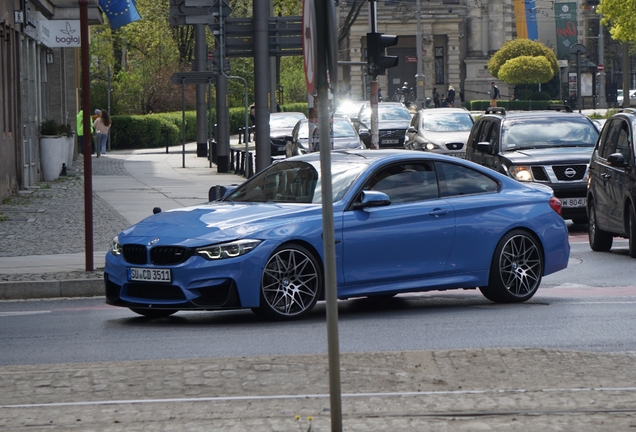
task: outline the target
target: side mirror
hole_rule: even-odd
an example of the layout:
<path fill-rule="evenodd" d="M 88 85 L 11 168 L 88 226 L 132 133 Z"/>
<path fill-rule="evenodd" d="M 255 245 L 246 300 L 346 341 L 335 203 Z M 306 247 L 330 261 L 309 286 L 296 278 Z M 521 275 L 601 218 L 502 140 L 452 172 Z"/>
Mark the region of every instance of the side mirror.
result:
<path fill-rule="evenodd" d="M 293 136 L 291 135 L 286 135 L 284 138 L 285 142 L 292 142 L 293 140 Z"/>
<path fill-rule="evenodd" d="M 478 142 L 476 148 L 477 151 L 482 153 L 491 154 L 491 150 L 490 143 L 488 142 Z"/>
<path fill-rule="evenodd" d="M 364 128 L 360 128 L 358 132 L 359 136 L 364 139 L 370 136 L 370 132 L 368 129 Z"/>
<path fill-rule="evenodd" d="M 608 164 L 613 167 L 624 167 L 628 165 L 625 163 L 624 156 L 620 153 L 614 153 L 610 155 L 609 155 L 607 159 Z"/>
<path fill-rule="evenodd" d="M 361 209 L 369 207 L 375 207 L 388 206 L 391 202 L 389 196 L 383 192 L 367 190 L 368 191 L 362 191 L 360 201 L 355 204 L 354 207 L 356 209 Z"/>
<path fill-rule="evenodd" d="M 415 133 L 417 132 L 415 128 L 413 126 L 409 126 L 408 130 L 406 131 L 409 133 Z"/>
<path fill-rule="evenodd" d="M 221 198 L 226 194 L 227 190 L 228 189 L 224 186 L 217 185 L 212 187 L 209 190 L 208 197 L 210 202 L 215 201 Z"/>

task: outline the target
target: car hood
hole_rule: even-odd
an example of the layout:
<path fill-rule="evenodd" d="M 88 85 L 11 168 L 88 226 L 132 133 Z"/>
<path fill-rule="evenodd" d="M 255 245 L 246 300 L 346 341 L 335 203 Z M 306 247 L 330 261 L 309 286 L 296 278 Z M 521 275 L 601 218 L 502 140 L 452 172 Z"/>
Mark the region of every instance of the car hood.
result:
<path fill-rule="evenodd" d="M 454 142 L 460 142 L 465 144 L 467 142 L 470 132 L 470 130 L 466 131 L 440 132 L 423 131 L 422 136 L 426 140 L 435 144 L 442 144 Z"/>
<path fill-rule="evenodd" d="M 293 128 L 276 128 L 274 129 L 270 129 L 270 137 L 273 138 L 281 138 L 292 134 Z"/>
<path fill-rule="evenodd" d="M 523 149 L 512 151 L 504 152 L 503 156 L 515 164 L 538 164 L 547 165 L 557 163 L 571 164 L 574 163 L 588 163 L 591 157 L 593 147 L 551 147 L 553 148 L 529 149 Z"/>
<path fill-rule="evenodd" d="M 273 229 L 287 229 L 294 221 L 300 218 L 320 218 L 322 210 L 320 204 L 229 203 L 219 202 L 164 211 L 149 217 L 123 231 L 119 236 L 120 243 L 145 243 L 157 239 L 154 243 L 158 245 L 165 244 L 191 246 L 202 245 L 249 237 Z"/>

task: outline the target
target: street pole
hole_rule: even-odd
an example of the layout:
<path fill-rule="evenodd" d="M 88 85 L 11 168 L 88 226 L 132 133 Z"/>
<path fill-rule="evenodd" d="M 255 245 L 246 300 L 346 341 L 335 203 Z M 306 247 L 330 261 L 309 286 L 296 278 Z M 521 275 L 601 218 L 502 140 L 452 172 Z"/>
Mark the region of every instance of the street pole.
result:
<path fill-rule="evenodd" d="M 415 75 L 416 83 L 416 95 L 417 99 L 416 103 L 419 108 L 424 108 L 425 97 L 424 90 L 424 84 L 425 76 L 423 72 L 422 51 L 422 40 L 421 17 L 421 0 L 417 0 L 417 32 L 416 39 L 417 61 L 417 74 Z"/>
<path fill-rule="evenodd" d="M 88 5 L 88 0 L 78 0 L 80 12 L 80 25 L 82 93 L 82 103 L 83 117 L 82 121 L 84 133 L 83 138 L 84 174 L 84 199 L 85 221 L 85 271 L 94 271 L 93 230 L 92 163 L 91 154 L 92 156 L 91 142 L 92 138 L 91 129 L 90 104 L 90 79 L 89 46 Z"/>
<path fill-rule="evenodd" d="M 379 136 L 378 113 L 378 81 L 377 76 L 374 71 L 370 71 L 370 86 L 371 128 L 370 135 L 371 149 L 379 149 Z M 375 33 L 377 29 L 376 4 L 375 0 L 369 0 L 369 23 L 370 33 Z M 367 55 L 370 55 L 369 45 L 369 41 L 367 41 Z"/>
<path fill-rule="evenodd" d="M 604 67 L 605 64 L 604 59 L 604 34 L 602 22 L 602 15 L 600 15 L 599 18 L 598 53 L 598 61 L 600 65 L 603 65 L 603 69 L 599 73 L 599 108 L 607 108 L 606 94 L 605 81 L 606 75 Z"/>

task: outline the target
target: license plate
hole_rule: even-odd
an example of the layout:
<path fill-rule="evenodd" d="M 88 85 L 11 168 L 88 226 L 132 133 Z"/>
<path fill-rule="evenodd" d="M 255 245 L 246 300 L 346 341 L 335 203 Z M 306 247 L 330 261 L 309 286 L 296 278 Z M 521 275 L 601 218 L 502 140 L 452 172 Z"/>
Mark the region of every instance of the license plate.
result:
<path fill-rule="evenodd" d="M 171 269 L 157 269 L 135 268 L 128 268 L 128 281 L 161 282 L 171 283 Z"/>
<path fill-rule="evenodd" d="M 560 200 L 563 208 L 574 208 L 585 207 L 586 205 L 586 198 L 565 198 Z"/>
<path fill-rule="evenodd" d="M 397 144 L 399 143 L 399 139 L 386 139 L 379 142 L 382 144 Z"/>

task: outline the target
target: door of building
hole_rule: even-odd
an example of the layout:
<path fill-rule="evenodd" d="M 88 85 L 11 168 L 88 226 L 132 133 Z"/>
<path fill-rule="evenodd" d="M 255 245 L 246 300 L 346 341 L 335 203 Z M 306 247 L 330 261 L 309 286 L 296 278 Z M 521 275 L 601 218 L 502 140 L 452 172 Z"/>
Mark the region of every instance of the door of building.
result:
<path fill-rule="evenodd" d="M 392 100 L 395 93 L 405 82 L 408 82 L 408 87 L 415 89 L 416 85 L 415 76 L 417 73 L 417 61 L 416 48 L 400 47 L 398 48 L 388 48 L 388 55 L 398 56 L 399 60 L 398 66 L 393 68 L 387 69 L 388 87 L 388 92 L 385 94 L 385 89 L 381 89 L 385 100 Z"/>

